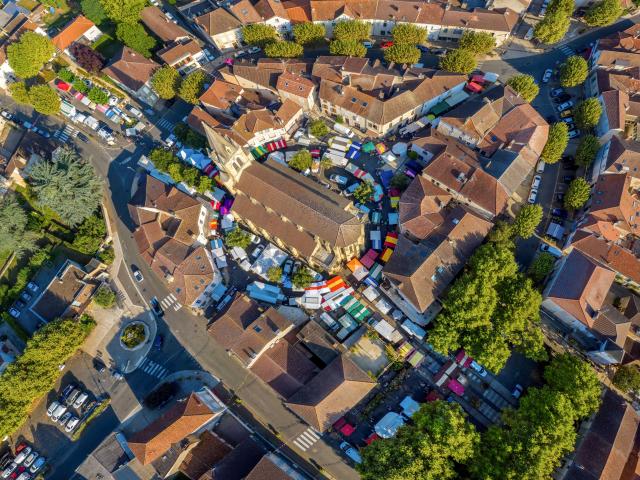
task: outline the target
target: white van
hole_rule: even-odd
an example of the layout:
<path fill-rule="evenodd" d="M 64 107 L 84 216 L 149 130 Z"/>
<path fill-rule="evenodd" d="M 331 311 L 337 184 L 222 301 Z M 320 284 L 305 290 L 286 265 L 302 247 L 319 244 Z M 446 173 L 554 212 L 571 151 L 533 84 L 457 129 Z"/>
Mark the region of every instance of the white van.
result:
<path fill-rule="evenodd" d="M 333 128 L 338 132 L 342 134 L 347 136 L 349 138 L 353 138 L 355 134 L 354 133 L 351 129 L 341 124 L 337 123 L 335 123 Z"/>
<path fill-rule="evenodd" d="M 543 173 L 545 168 L 545 164 L 544 160 L 540 160 L 537 165 L 536 170 L 537 173 Z"/>

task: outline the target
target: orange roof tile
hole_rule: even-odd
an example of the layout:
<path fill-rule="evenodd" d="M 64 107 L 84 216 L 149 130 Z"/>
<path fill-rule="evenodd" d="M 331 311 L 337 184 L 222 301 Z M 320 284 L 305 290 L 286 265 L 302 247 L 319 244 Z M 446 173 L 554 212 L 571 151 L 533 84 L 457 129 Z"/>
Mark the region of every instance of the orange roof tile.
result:
<path fill-rule="evenodd" d="M 81 15 L 79 15 L 65 28 L 57 35 L 53 38 L 52 42 L 58 49 L 62 51 L 69 47 L 72 43 L 78 40 L 91 28 L 95 26 L 95 25 L 92 21 Z"/>

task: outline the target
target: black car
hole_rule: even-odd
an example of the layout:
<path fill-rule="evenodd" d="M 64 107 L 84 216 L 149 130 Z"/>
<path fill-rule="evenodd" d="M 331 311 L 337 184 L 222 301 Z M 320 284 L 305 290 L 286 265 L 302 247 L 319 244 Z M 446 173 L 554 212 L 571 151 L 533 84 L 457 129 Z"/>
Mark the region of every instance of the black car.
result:
<path fill-rule="evenodd" d="M 554 102 L 559 103 L 559 104 L 562 103 L 569 101 L 571 98 L 572 97 L 568 94 L 564 93 L 555 98 L 554 97 Z"/>
<path fill-rule="evenodd" d="M 162 348 L 164 342 L 164 338 L 162 334 L 157 334 L 154 340 L 154 342 L 153 346 L 154 350 L 160 351 Z"/>
<path fill-rule="evenodd" d="M 556 197 L 559 202 L 563 202 L 565 193 L 558 193 L 556 196 Z"/>
<path fill-rule="evenodd" d="M 566 219 L 568 215 L 568 213 L 566 210 L 558 208 L 554 208 L 551 213 L 552 213 L 553 216 L 558 217 L 562 219 Z"/>
<path fill-rule="evenodd" d="M 152 310 L 157 316 L 161 317 L 165 314 L 157 298 L 153 297 L 150 302 Z"/>
<path fill-rule="evenodd" d="M 569 175 L 565 175 L 563 178 L 563 182 L 568 184 L 569 183 L 576 177 Z"/>
<path fill-rule="evenodd" d="M 21 309 L 25 308 L 26 306 L 26 305 L 23 301 L 19 300 L 17 300 L 14 305 L 15 305 L 16 308 Z"/>
<path fill-rule="evenodd" d="M 89 139 L 84 133 L 80 132 L 77 133 L 77 138 L 84 142 L 85 143 L 89 143 L 90 140 Z"/>

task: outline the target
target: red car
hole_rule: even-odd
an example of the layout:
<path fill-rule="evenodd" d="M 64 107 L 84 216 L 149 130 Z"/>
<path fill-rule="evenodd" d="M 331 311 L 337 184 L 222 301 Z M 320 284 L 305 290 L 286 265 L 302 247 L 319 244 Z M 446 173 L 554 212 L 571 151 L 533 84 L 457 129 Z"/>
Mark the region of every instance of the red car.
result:
<path fill-rule="evenodd" d="M 390 47 L 394 45 L 394 42 L 392 41 L 386 41 L 381 43 L 380 48 L 385 49 Z"/>

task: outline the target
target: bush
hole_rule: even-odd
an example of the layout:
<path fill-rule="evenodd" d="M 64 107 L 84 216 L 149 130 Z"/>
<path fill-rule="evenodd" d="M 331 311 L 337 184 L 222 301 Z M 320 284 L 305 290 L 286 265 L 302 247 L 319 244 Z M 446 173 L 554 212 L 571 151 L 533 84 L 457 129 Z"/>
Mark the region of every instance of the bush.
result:
<path fill-rule="evenodd" d="M 549 131 L 547 143 L 545 145 L 541 154 L 541 159 L 546 163 L 552 164 L 557 162 L 561 157 L 567 147 L 569 138 L 568 135 L 568 125 L 564 122 L 558 122 L 551 125 Z"/>
<path fill-rule="evenodd" d="M 295 287 L 300 288 L 306 288 L 310 285 L 313 280 L 313 277 L 310 271 L 305 267 L 300 267 L 292 276 L 292 282 Z"/>
<path fill-rule="evenodd" d="M 245 249 L 251 244 L 251 239 L 249 234 L 239 228 L 236 228 L 226 234 L 224 241 L 227 248 L 238 247 Z"/>
<path fill-rule="evenodd" d="M 465 74 L 469 74 L 476 68 L 477 64 L 476 60 L 472 52 L 462 49 L 456 49 L 450 50 L 440 59 L 440 68 L 446 71 Z"/>
<path fill-rule="evenodd" d="M 278 283 L 281 281 L 282 275 L 282 268 L 278 266 L 273 266 L 268 269 L 267 273 L 267 277 L 269 281 L 274 283 Z"/>
<path fill-rule="evenodd" d="M 74 73 L 65 67 L 61 69 L 57 72 L 57 76 L 62 80 L 68 83 L 72 83 L 74 81 L 75 77 Z"/>
<path fill-rule="evenodd" d="M 88 98 L 93 102 L 99 105 L 107 105 L 109 101 L 109 94 L 102 89 L 95 86 L 91 88 L 88 94 Z"/>
<path fill-rule="evenodd" d="M 356 188 L 353 194 L 355 199 L 359 201 L 357 202 L 364 203 L 369 202 L 373 193 L 373 186 L 368 182 L 364 181 Z"/>
<path fill-rule="evenodd" d="M 86 94 L 89 92 L 89 88 L 82 78 L 76 77 L 74 81 L 73 82 L 72 87 L 76 90 L 81 93 Z"/>
<path fill-rule="evenodd" d="M 535 99 L 539 92 L 539 87 L 532 76 L 527 74 L 522 74 L 520 75 L 516 75 L 512 77 L 507 81 L 507 85 L 514 89 L 524 100 L 530 103 Z"/>
<path fill-rule="evenodd" d="M 294 42 L 288 41 L 280 41 L 271 43 L 265 46 L 264 50 L 266 57 L 277 58 L 293 58 L 302 56 L 303 52 L 303 47 L 299 44 Z"/>
<path fill-rule="evenodd" d="M 586 203 L 589 198 L 591 189 L 589 184 L 582 178 L 575 178 L 570 184 L 565 196 L 564 201 L 565 208 L 569 210 L 576 210 L 582 207 Z"/>
<path fill-rule="evenodd" d="M 208 145 L 207 140 L 205 137 L 191 129 L 188 124 L 184 123 L 178 123 L 175 127 L 173 132 L 177 139 L 181 141 L 185 145 L 192 148 L 197 149 L 205 149 Z"/>
<path fill-rule="evenodd" d="M 104 219 L 94 214 L 83 221 L 78 228 L 74 239 L 72 245 L 73 248 L 82 253 L 89 255 L 94 255 L 98 250 L 102 244 L 106 235 L 106 228 Z"/>
<path fill-rule="evenodd" d="M 115 259 L 115 253 L 113 247 L 109 246 L 106 248 L 98 254 L 98 257 L 100 261 L 107 265 L 111 265 Z"/>
<path fill-rule="evenodd" d="M 588 64 L 584 58 L 580 56 L 575 55 L 568 58 L 560 67 L 560 83 L 562 87 L 568 88 L 580 85 L 586 80 L 589 72 Z"/>
<path fill-rule="evenodd" d="M 313 161 L 309 151 L 304 149 L 297 152 L 291 159 L 289 163 L 289 166 L 294 169 L 301 172 L 309 169 L 312 165 Z"/>
<path fill-rule="evenodd" d="M 110 308 L 114 306 L 116 299 L 116 295 L 114 291 L 110 287 L 106 285 L 101 285 L 98 289 L 95 294 L 93 300 L 96 304 L 104 308 Z"/>
<path fill-rule="evenodd" d="M 594 128 L 598 124 L 602 111 L 601 105 L 597 98 L 588 98 L 578 104 L 574 111 L 574 116 L 577 127 L 582 130 Z"/>
<path fill-rule="evenodd" d="M 635 392 L 640 390 L 640 371 L 637 366 L 629 364 L 628 365 L 624 365 L 618 368 L 612 380 L 615 386 L 622 390 L 625 394 L 631 391 Z"/>
<path fill-rule="evenodd" d="M 403 191 L 407 188 L 411 181 L 409 177 L 403 173 L 396 173 L 392 178 L 390 182 L 391 187 L 395 188 L 401 191 Z"/>
<path fill-rule="evenodd" d="M 320 139 L 324 137 L 329 133 L 329 129 L 326 125 L 322 119 L 318 119 L 311 121 L 310 125 L 309 130 L 312 135 L 317 138 Z"/>
<path fill-rule="evenodd" d="M 132 323 L 125 327 L 121 335 L 121 340 L 122 344 L 129 348 L 135 348 L 146 340 L 146 335 L 144 325 L 141 323 Z"/>
<path fill-rule="evenodd" d="M 575 162 L 576 164 L 587 168 L 594 160 L 600 148 L 600 144 L 598 138 L 590 134 L 586 134 L 581 140 L 576 151 Z"/>
<path fill-rule="evenodd" d="M 530 265 L 528 269 L 528 274 L 534 282 L 539 283 L 543 281 L 546 277 L 553 269 L 556 260 L 554 256 L 547 252 L 542 252 L 536 257 Z"/>
<path fill-rule="evenodd" d="M 329 50 L 332 55 L 339 56 L 344 55 L 346 56 L 363 57 L 366 55 L 367 51 L 366 47 L 359 41 L 355 40 L 335 40 L 330 42 L 329 46 Z"/>
<path fill-rule="evenodd" d="M 496 46 L 495 38 L 491 34 L 484 32 L 478 32 L 467 30 L 463 34 L 459 41 L 459 48 L 473 52 L 475 54 L 486 54 L 492 51 Z"/>
<path fill-rule="evenodd" d="M 104 57 L 90 47 L 86 45 L 75 42 L 69 47 L 71 53 L 80 67 L 91 73 L 98 73 L 103 67 L 105 63 Z"/>
<path fill-rule="evenodd" d="M 415 46 L 408 44 L 394 44 L 394 45 L 386 49 L 384 53 L 384 59 L 388 62 L 393 62 L 401 64 L 417 64 L 421 56 L 420 50 Z"/>

